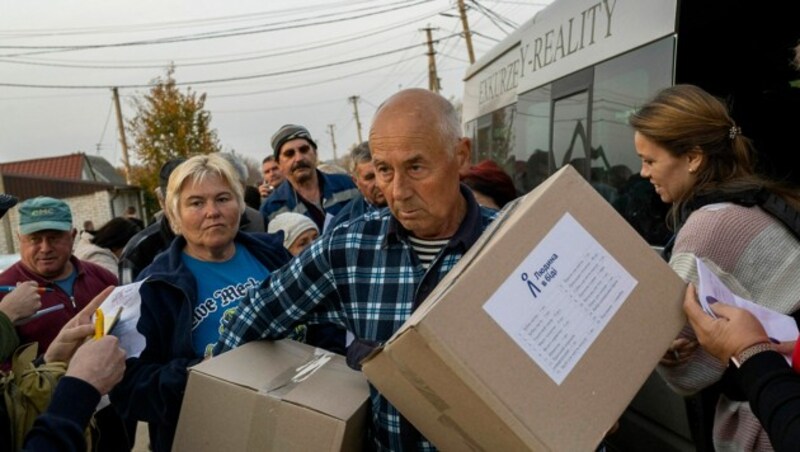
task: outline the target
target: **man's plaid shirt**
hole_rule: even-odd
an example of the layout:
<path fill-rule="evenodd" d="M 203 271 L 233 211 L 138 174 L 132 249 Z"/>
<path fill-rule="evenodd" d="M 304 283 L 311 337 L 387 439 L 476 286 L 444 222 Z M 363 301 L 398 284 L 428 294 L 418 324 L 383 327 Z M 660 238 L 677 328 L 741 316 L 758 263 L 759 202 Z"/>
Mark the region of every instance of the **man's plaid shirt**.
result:
<path fill-rule="evenodd" d="M 296 323 L 333 323 L 345 327 L 358 338 L 379 342 L 386 342 L 472 245 L 495 217 L 497 212 L 478 206 L 470 191 L 462 185 L 461 191 L 467 202 L 467 212 L 458 230 L 427 271 L 423 268 L 408 242 L 408 233 L 391 215 L 388 209 L 382 209 L 343 223 L 325 234 L 291 262 L 276 272 L 240 304 L 236 315 L 221 336 L 215 350 L 217 354 L 247 342 L 266 338 L 275 339 L 285 337 Z M 416 432 L 408 432 L 410 424 L 401 421 L 397 410 L 371 386 L 372 416 L 378 449 L 399 451 L 414 437 L 417 450 L 435 450 L 432 445 Z"/>

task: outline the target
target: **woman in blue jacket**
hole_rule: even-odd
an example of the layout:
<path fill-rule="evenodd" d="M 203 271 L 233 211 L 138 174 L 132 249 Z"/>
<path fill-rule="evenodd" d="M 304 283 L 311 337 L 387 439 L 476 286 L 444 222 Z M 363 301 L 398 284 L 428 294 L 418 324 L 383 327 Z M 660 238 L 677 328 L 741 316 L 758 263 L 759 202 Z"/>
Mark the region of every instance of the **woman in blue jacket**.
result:
<path fill-rule="evenodd" d="M 188 374 L 187 369 L 208 357 L 225 324 L 249 289 L 257 286 L 291 258 L 279 237 L 265 234 L 249 234 L 238 231 L 239 221 L 245 206 L 242 187 L 235 169 L 223 158 L 215 154 L 194 156 L 175 169 L 169 178 L 164 212 L 177 236 L 167 251 L 160 254 L 139 276 L 139 280 L 146 280 L 141 287 L 141 316 L 136 327 L 146 340 L 145 347 L 139 356 L 129 358 L 124 379 L 112 392 L 112 400 L 126 418 L 148 422 L 151 446 L 154 452 L 171 450 Z"/>

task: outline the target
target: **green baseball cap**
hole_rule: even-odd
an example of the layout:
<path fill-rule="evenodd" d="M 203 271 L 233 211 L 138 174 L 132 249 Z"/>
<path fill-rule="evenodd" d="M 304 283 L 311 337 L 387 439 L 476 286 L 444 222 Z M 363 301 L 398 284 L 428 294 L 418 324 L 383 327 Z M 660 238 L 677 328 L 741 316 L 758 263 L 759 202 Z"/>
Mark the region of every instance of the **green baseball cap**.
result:
<path fill-rule="evenodd" d="M 70 207 L 63 201 L 49 197 L 37 197 L 26 200 L 19 204 L 18 208 L 19 214 L 19 232 L 22 234 L 29 234 L 44 230 L 49 230 L 70 231 L 72 228 L 72 217 Z"/>

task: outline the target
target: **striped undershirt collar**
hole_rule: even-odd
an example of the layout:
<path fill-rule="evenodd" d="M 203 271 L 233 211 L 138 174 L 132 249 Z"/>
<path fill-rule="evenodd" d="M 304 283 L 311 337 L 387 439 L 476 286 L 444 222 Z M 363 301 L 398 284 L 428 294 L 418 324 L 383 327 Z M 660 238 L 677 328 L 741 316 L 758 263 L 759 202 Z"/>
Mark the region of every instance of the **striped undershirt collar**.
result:
<path fill-rule="evenodd" d="M 422 239 L 409 236 L 408 238 L 411 246 L 421 263 L 424 269 L 427 270 L 438 254 L 449 242 L 450 238 L 431 240 Z"/>

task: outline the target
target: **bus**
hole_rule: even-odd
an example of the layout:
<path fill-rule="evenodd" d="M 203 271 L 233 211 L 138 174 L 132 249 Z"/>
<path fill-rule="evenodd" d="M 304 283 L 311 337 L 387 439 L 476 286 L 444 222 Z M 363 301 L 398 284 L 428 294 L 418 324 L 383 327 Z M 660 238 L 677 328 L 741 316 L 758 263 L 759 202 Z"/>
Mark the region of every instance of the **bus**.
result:
<path fill-rule="evenodd" d="M 525 194 L 565 164 L 572 164 L 653 247 L 663 246 L 671 235 L 663 222 L 668 206 L 660 201 L 649 182 L 639 177 L 640 162 L 633 145 L 633 133 L 627 122 L 630 114 L 662 88 L 681 83 L 696 84 L 724 101 L 744 135 L 752 140 L 758 152 L 758 167 L 767 175 L 800 184 L 800 172 L 791 157 L 800 147 L 797 136 L 800 125 L 800 71 L 792 65 L 793 49 L 800 41 L 800 1 L 785 1 L 764 3 L 736 0 L 554 0 L 467 69 L 461 114 L 466 135 L 473 140 L 472 162 L 492 159 L 510 174 L 519 193 Z M 714 396 L 698 396 L 684 399 L 672 393 L 655 372 L 622 416 L 618 433 L 609 436 L 610 449 L 625 450 L 712 451 L 708 433 Z"/>

